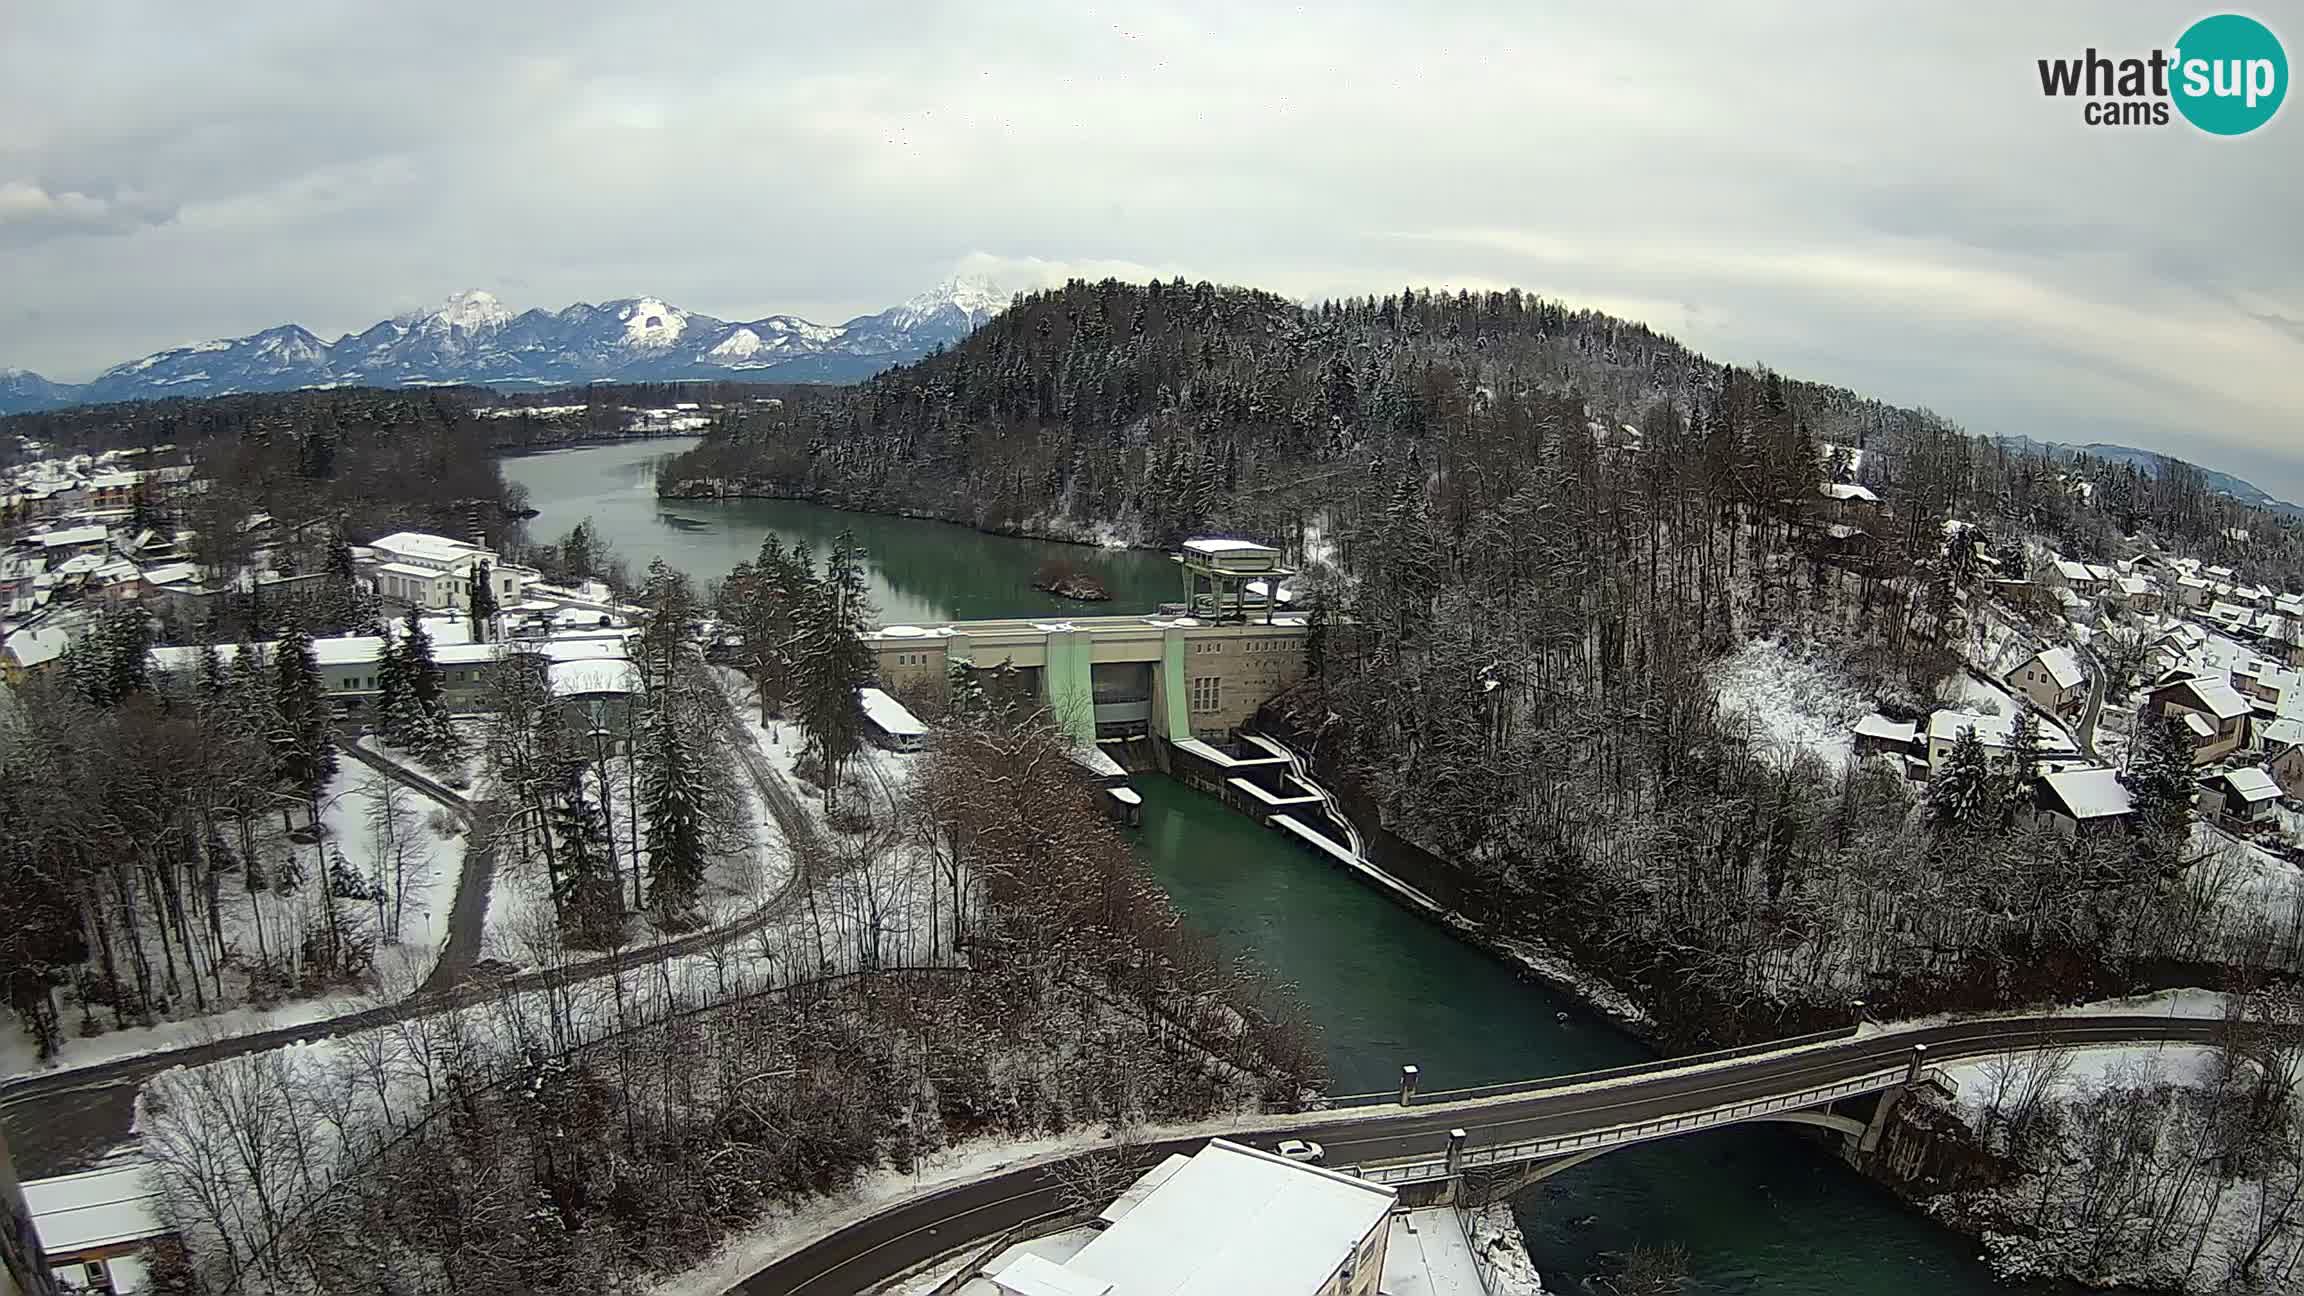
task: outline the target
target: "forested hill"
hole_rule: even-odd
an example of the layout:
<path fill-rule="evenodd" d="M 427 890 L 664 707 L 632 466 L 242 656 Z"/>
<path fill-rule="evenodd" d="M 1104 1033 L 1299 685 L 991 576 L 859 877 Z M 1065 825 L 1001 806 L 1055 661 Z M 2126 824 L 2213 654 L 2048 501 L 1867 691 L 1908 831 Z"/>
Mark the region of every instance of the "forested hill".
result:
<path fill-rule="evenodd" d="M 1370 818 L 1447 860 L 1466 910 L 1501 941 L 1555 941 L 1581 966 L 1619 980 L 1679 1039 L 1733 1040 L 1842 1021 L 1853 998 L 1895 1015 L 2126 990 L 2169 959 L 2217 962 L 2237 935 L 2220 915 L 2179 905 L 2185 835 L 2158 820 L 2133 836 L 2067 840 L 2026 825 L 2027 781 L 2011 776 L 1951 811 L 1923 810 L 1894 769 L 1842 761 L 1847 723 L 1873 706 L 1913 718 L 1944 697 L 1994 579 L 2040 572 L 2046 540 L 2067 555 L 2112 560 L 2152 544 L 2225 557 L 2263 581 L 2292 582 L 2299 572 L 2295 526 L 2212 492 L 2196 471 L 2011 454 L 1929 415 L 1761 371 L 1715 365 L 1644 327 L 1522 295 L 1406 295 L 1305 308 L 1246 289 L 1100 282 L 1025 297 L 953 350 L 849 389 L 731 415 L 663 477 L 669 492 L 787 495 L 1049 534 L 1162 542 L 1203 529 L 1280 541 L 1305 562 L 1298 590 L 1313 619 L 1311 678 L 1274 705 Z M 1782 736 L 1797 672 L 1827 681 L 1830 742 Z M 1722 679 L 1723 658 L 1758 652 L 1766 685 Z M 1854 479 L 1878 495 L 1831 499 L 1824 485 Z"/>
<path fill-rule="evenodd" d="M 1715 481 L 1750 501 L 1810 496 L 1829 444 L 1867 452 L 1841 474 L 1921 507 L 1909 517 L 1972 508 L 2041 530 L 2082 554 L 2106 550 L 2117 533 L 2156 523 L 2170 538 L 2205 542 L 2230 524 L 2278 535 L 2281 522 L 2219 494 L 2192 469 L 2053 458 L 1973 440 L 1928 411 L 1897 408 L 1837 387 L 1712 362 L 1649 327 L 1521 293 L 1404 293 L 1303 307 L 1265 292 L 1178 281 L 1140 285 L 1103 280 L 1027 295 L 954 348 L 851 389 L 821 390 L 729 423 L 666 475 L 667 492 L 791 495 L 865 509 L 925 513 L 992 529 L 1166 542 L 1190 530 L 1233 529 L 1288 542 L 1319 516 L 1347 525 L 1371 489 L 1382 499 L 1410 472 L 1430 483 L 1433 508 L 1455 528 L 1528 484 L 1540 464 L 1565 470 L 1638 440 L 1661 454 L 1653 472 Z M 2087 476 L 2100 493 L 2079 499 L 2066 477 Z"/>

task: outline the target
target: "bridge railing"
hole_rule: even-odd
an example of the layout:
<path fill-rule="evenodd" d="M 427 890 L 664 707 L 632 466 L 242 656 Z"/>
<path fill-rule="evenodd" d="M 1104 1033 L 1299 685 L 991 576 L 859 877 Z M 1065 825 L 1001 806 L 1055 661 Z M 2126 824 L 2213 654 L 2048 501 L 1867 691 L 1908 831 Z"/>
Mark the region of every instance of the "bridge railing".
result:
<path fill-rule="evenodd" d="M 1677 1133 L 1732 1124 L 1772 1114 L 1802 1110 L 1842 1098 L 1894 1088 L 1906 1082 L 1907 1068 L 1898 1067 L 1796 1092 L 1578 1133 L 1464 1149 L 1452 1164 L 1446 1156 L 1354 1166 L 1347 1171 L 1372 1182 L 1391 1184 L 1415 1183 L 1447 1178 L 1466 1169 L 1557 1158 L 1581 1152 L 1652 1140 Z M 1941 1072 L 1930 1067 L 1926 1078 L 1940 1082 Z"/>
<path fill-rule="evenodd" d="M 1858 1028 L 1853 1025 L 1794 1037 L 1757 1042 L 1709 1052 L 1665 1058 L 1613 1068 L 1448 1090 L 1417 1091 L 1413 1104 L 1471 1100 L 1486 1097 L 1540 1093 L 1562 1088 L 1634 1077 L 1853 1038 Z M 1400 1097 L 1395 1089 L 1380 1092 L 1333 1096 L 1326 1100 L 1328 1108 L 1347 1108 L 1397 1103 Z"/>

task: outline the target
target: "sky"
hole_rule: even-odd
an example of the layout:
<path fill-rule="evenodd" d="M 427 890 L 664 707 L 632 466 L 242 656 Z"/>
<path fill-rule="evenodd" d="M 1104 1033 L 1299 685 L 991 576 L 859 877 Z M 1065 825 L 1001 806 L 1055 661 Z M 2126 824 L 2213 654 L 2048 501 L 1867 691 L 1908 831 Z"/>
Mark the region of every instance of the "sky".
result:
<path fill-rule="evenodd" d="M 2206 9 L 2105 0 L 1922 6 L 1865 1 L 1327 4 L 1024 3 L 811 5 L 693 0 L 661 7 L 519 0 L 155 3 L 0 1 L 0 362 L 70 382 L 158 348 L 296 321 L 327 337 L 479 287 L 520 308 L 648 294 L 725 319 L 789 312 L 831 322 L 887 307 L 958 271 L 1025 289 L 1075 274 L 1209 278 L 1311 299 L 1405 287 L 1522 288 L 1651 323 L 1707 353 L 1934 409 L 1977 432 L 2165 449 L 2304 500 L 2304 102 L 2248 136 L 2083 124 L 2080 102 L 2041 96 L 2035 59 L 2163 48 Z M 2255 9 L 2304 63 L 2304 0 L 2260 0 Z"/>

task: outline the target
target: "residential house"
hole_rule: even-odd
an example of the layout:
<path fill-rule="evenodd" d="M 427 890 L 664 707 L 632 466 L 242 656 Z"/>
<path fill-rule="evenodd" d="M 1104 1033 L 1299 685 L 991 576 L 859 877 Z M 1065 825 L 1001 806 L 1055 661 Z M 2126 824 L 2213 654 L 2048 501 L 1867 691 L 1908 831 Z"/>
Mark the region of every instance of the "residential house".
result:
<path fill-rule="evenodd" d="M 2041 776 L 2036 784 L 2034 808 L 2035 819 L 2067 839 L 2098 833 L 2124 825 L 2134 813 L 2131 796 L 2116 771 L 2105 767 L 2061 770 Z"/>
<path fill-rule="evenodd" d="M 2207 764 L 2238 750 L 2245 740 L 2251 705 L 2225 678 L 2211 678 L 2185 669 L 2168 672 L 2148 693 L 2140 714 L 2149 721 L 2172 717 L 2183 724 L 2193 744 L 2193 758 L 2195 765 Z"/>
<path fill-rule="evenodd" d="M 138 1160 L 119 1165 L 22 1183 L 24 1204 L 56 1285 L 62 1291 L 113 1293 L 121 1296 L 154 1290 L 144 1258 L 146 1249 L 175 1236 L 164 1220 L 159 1186 L 145 1162 Z"/>
<path fill-rule="evenodd" d="M 2201 814 L 2234 827 L 2249 828 L 2272 822 L 2274 808 L 2281 794 L 2280 786 L 2265 768 L 2259 766 L 2221 772 L 2202 780 L 2198 807 Z"/>
<path fill-rule="evenodd" d="M 2010 673 L 2006 683 L 2041 709 L 2061 719 L 2075 719 L 2085 706 L 2088 694 L 2087 681 L 2075 652 L 2069 645 L 2059 645 L 2038 652 Z"/>
<path fill-rule="evenodd" d="M 71 641 L 67 632 L 61 627 L 48 626 L 21 628 L 8 635 L 0 645 L 0 677 L 12 685 L 20 684 L 29 675 L 46 669 L 61 658 Z"/>
<path fill-rule="evenodd" d="M 2188 574 L 2177 577 L 2175 596 L 2177 604 L 2187 609 L 2198 610 L 2206 608 L 2211 603 L 2214 586 L 2212 582 L 2198 576 Z"/>
<path fill-rule="evenodd" d="M 1098 1217 L 1103 1227 L 1081 1250 L 1060 1263 L 1030 1252 L 1016 1256 L 988 1278 L 1004 1296 L 1373 1296 L 1382 1281 L 1390 1218 L 1398 1196 L 1393 1188 L 1217 1138 L 1190 1157 L 1172 1155 L 1140 1179 Z"/>
<path fill-rule="evenodd" d="M 1876 712 L 1865 715 L 1854 727 L 1854 749 L 1858 755 L 1883 754 L 1900 758 L 1922 755 L 1923 747 L 1919 740 L 1917 725 L 1911 722 L 1895 721 Z"/>
<path fill-rule="evenodd" d="M 1877 514 L 1881 503 L 1880 496 L 1864 486 L 1848 483 L 1834 482 L 1823 484 L 1820 488 L 1829 515 L 1839 520 L 1861 524 L 1870 523 Z"/>
<path fill-rule="evenodd" d="M 2286 796 L 2304 797 L 2304 719 L 2281 718 L 2260 723 L 2255 742 L 2264 758 L 2264 765 Z"/>
<path fill-rule="evenodd" d="M 1962 731 L 1973 730 L 1988 759 L 1996 763 L 2004 761 L 2012 744 L 2014 721 L 2012 717 L 1987 715 L 1940 709 L 1931 715 L 1928 729 L 1927 762 L 1929 777 L 1933 777 L 1942 769 Z M 2039 723 L 2039 746 L 2046 762 L 2067 762 L 2077 753 L 2077 748 L 2061 728 L 2052 722 Z"/>

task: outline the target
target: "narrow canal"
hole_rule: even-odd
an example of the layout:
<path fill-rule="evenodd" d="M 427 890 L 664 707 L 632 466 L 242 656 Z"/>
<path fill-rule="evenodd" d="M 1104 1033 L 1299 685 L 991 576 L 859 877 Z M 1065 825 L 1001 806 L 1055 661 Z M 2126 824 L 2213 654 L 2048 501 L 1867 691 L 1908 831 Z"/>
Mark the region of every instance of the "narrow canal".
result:
<path fill-rule="evenodd" d="M 1429 1090 L 1580 1071 L 1644 1059 L 1649 1051 L 1568 999 L 1549 992 L 1198 792 L 1155 776 L 1139 781 L 1146 802 L 1140 854 L 1189 922 L 1289 984 L 1326 1039 L 1336 1093 L 1391 1088 L 1403 1062 L 1421 1066 Z M 1540 1185 L 1514 1203 L 1533 1256 L 1552 1289 L 1576 1293 L 1608 1254 L 1643 1244 L 1685 1247 L 1693 1295 L 1948 1296 L 2003 1292 L 1965 1239 L 1934 1226 L 1793 1130 L 1757 1129 L 1708 1133 L 1614 1154 Z M 654 460 L 688 443 L 656 440 L 508 458 L 505 473 L 530 488 L 534 536 L 554 537 L 587 515 L 637 570 L 658 555 L 702 581 L 720 577 L 770 531 L 822 547 L 846 528 L 868 553 L 884 623 L 1079 610 L 1029 588 L 1034 569 L 1050 555 L 1092 560 L 1116 598 L 1098 611 L 1143 610 L 1172 595 L 1174 567 L 1156 554 L 1118 554 L 981 535 L 963 528 L 778 501 L 662 502 L 652 494 Z"/>

